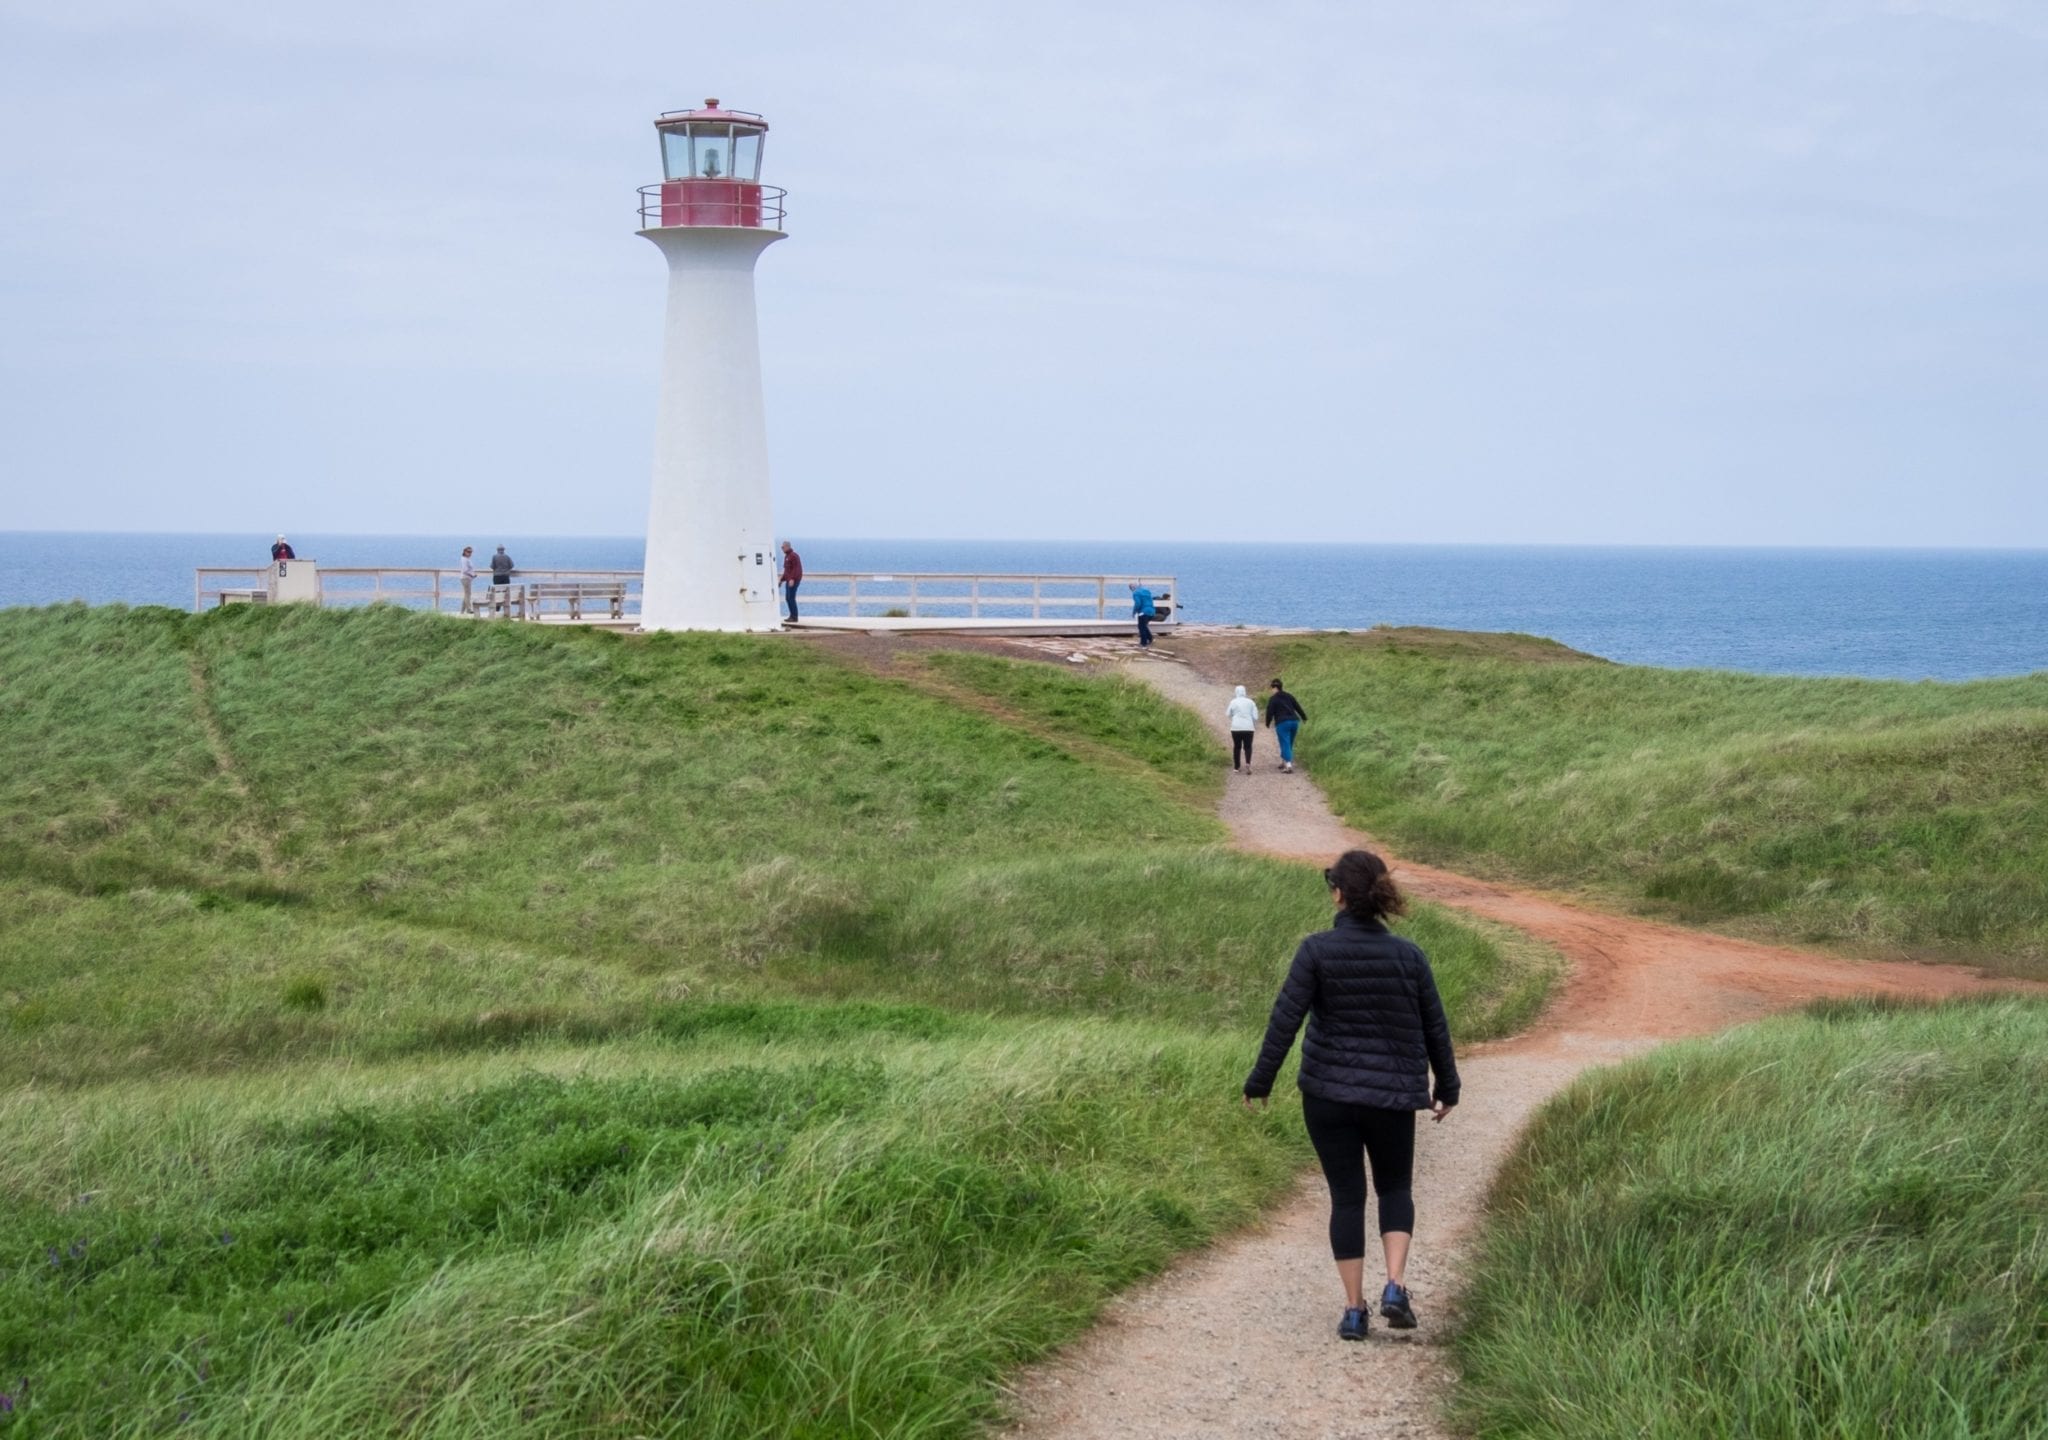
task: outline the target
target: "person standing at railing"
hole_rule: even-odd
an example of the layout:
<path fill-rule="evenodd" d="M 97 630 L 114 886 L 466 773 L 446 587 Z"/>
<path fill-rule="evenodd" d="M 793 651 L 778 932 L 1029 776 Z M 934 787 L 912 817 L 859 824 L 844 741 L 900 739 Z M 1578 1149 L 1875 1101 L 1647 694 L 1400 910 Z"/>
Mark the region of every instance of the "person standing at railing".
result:
<path fill-rule="evenodd" d="M 284 534 L 278 534 L 270 550 L 270 557 L 273 562 L 291 560 L 296 558 L 294 549 L 288 542 Z"/>
<path fill-rule="evenodd" d="M 504 610 L 509 595 L 509 587 L 515 564 L 503 545 L 499 545 L 490 562 L 493 597 L 492 602 L 494 609 Z"/>
<path fill-rule="evenodd" d="M 473 584 L 478 571 L 473 558 L 474 552 L 472 546 L 463 546 L 460 557 L 461 602 L 460 613 L 466 615 L 474 614 L 474 605 L 472 593 Z"/>
<path fill-rule="evenodd" d="M 794 625 L 799 624 L 798 589 L 803 577 L 803 569 L 800 557 L 788 540 L 781 542 L 782 560 L 780 579 L 787 608 L 787 624 Z"/>
<path fill-rule="evenodd" d="M 1140 583 L 1131 583 L 1129 587 L 1132 595 L 1133 610 L 1136 620 L 1140 648 L 1149 648 L 1154 641 L 1149 624 L 1157 615 L 1153 594 L 1149 587 Z"/>

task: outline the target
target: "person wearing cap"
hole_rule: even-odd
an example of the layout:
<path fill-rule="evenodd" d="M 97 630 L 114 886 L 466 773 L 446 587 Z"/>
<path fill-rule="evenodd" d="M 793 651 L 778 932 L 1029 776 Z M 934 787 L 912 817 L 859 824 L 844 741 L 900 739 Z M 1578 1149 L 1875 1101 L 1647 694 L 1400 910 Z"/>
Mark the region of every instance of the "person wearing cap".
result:
<path fill-rule="evenodd" d="M 276 537 L 270 551 L 270 557 L 273 562 L 296 559 L 295 552 L 284 535 L 280 533 Z"/>
<path fill-rule="evenodd" d="M 490 561 L 492 604 L 495 611 L 502 612 L 506 608 L 510 592 L 508 588 L 516 566 L 503 545 L 499 545 Z"/>

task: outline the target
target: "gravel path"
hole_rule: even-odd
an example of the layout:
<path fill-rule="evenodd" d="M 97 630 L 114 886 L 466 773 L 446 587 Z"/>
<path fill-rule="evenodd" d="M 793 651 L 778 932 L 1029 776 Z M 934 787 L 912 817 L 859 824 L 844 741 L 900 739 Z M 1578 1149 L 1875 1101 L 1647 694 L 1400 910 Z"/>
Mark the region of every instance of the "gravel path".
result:
<path fill-rule="evenodd" d="M 1019 1375 L 1014 1385 L 1015 1420 L 1002 1435 L 1069 1440 L 1147 1440 L 1151 1437 L 1446 1437 L 1439 1413 L 1451 1376 L 1442 1343 L 1472 1234 L 1493 1176 L 1531 1112 L 1584 1069 L 1683 1035 L 1706 1033 L 1818 996 L 1878 991 L 1933 996 L 1996 985 L 1963 968 L 1848 961 L 1620 916 L 1406 862 L 1393 864 L 1409 892 L 1522 928 L 1554 944 L 1570 961 L 1570 974 L 1538 1024 L 1523 1035 L 1461 1053 L 1462 1103 L 1442 1125 L 1419 1125 L 1415 1190 L 1419 1218 L 1407 1277 L 1422 1325 L 1402 1335 L 1375 1324 L 1366 1344 L 1343 1344 L 1334 1337 L 1342 1296 L 1326 1251 L 1326 1190 L 1313 1171 L 1267 1223 L 1199 1254 L 1114 1301 L 1095 1330 L 1052 1360 Z M 1260 733 L 1258 770 L 1230 776 L 1219 812 L 1241 848 L 1325 863 L 1346 848 L 1374 843 L 1339 820 L 1303 770 L 1281 775 L 1270 732 Z M 1132 672 L 1206 718 L 1219 735 L 1219 764 L 1229 757 L 1222 716 L 1231 687 L 1173 660 L 1133 662 Z M 1368 1256 L 1368 1292 L 1383 1279 Z"/>

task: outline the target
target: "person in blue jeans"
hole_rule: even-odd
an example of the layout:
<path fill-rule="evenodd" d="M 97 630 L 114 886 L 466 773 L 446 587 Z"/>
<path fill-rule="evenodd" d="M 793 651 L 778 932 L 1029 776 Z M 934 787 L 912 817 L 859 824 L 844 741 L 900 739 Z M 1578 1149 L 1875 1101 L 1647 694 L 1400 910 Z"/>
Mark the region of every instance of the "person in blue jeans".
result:
<path fill-rule="evenodd" d="M 787 540 L 781 542 L 782 562 L 779 578 L 787 610 L 787 623 L 793 627 L 799 624 L 798 590 L 803 578 L 803 569 L 800 557 Z"/>
<path fill-rule="evenodd" d="M 1153 642 L 1150 623 L 1157 615 L 1152 592 L 1144 584 L 1132 583 L 1130 587 L 1138 632 L 1140 648 L 1149 648 Z"/>
<path fill-rule="evenodd" d="M 1270 682 L 1271 694 L 1265 709 L 1266 726 L 1275 730 L 1281 757 L 1280 769 L 1284 772 L 1293 772 L 1292 755 L 1296 735 L 1301 725 L 1306 719 L 1306 712 L 1297 699 L 1284 689 L 1282 680 L 1276 677 Z"/>

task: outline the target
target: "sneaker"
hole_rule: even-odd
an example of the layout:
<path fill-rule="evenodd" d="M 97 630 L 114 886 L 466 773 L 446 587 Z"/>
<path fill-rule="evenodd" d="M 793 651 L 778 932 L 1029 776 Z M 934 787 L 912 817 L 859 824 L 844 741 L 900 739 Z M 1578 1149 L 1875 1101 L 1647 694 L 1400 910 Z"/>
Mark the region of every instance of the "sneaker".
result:
<path fill-rule="evenodd" d="M 1402 1286 L 1389 1282 L 1384 1288 L 1381 1300 L 1381 1314 L 1391 1329 L 1414 1329 L 1417 1324 L 1408 1293 Z"/>
<path fill-rule="evenodd" d="M 1368 1333 L 1368 1309 L 1362 1308 L 1347 1308 L 1344 1312 L 1337 1331 L 1340 1339 L 1348 1341 L 1363 1341 Z"/>
<path fill-rule="evenodd" d="M 1294 768 L 1289 761 L 1281 766 L 1283 773 L 1293 773 Z"/>

